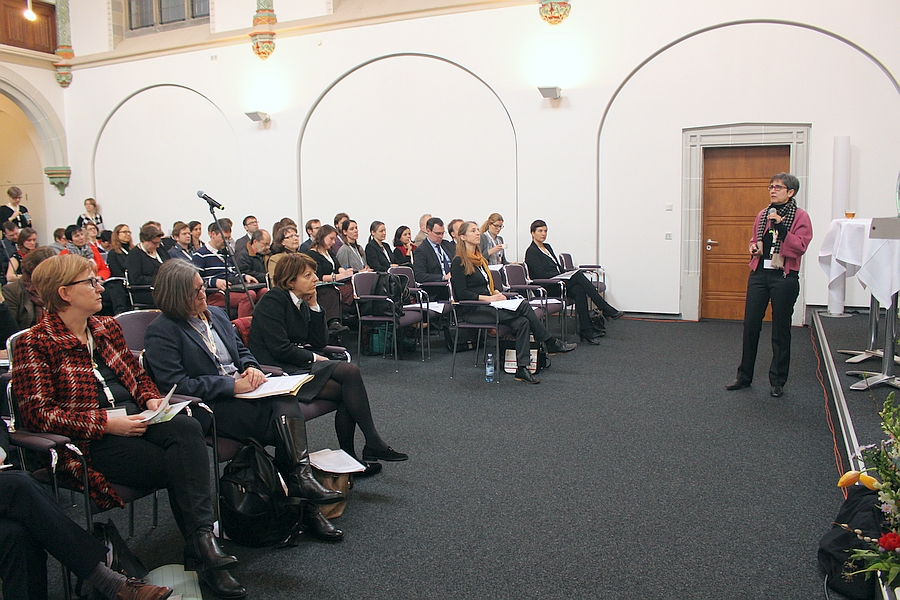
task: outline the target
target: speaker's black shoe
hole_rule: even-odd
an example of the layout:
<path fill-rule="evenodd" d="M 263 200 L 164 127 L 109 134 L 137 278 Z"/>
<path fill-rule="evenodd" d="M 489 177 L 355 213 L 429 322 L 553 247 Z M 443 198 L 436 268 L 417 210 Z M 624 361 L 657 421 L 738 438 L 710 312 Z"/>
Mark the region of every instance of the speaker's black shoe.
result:
<path fill-rule="evenodd" d="M 519 367 L 516 372 L 515 376 L 515 380 L 525 382 L 531 384 L 540 384 L 540 379 L 534 377 L 528 369 L 524 367 Z"/>
<path fill-rule="evenodd" d="M 776 397 L 777 398 L 782 396 L 783 394 L 783 387 L 779 385 L 775 385 L 771 387 L 770 393 L 772 397 Z"/>
<path fill-rule="evenodd" d="M 729 391 L 733 391 L 745 388 L 750 386 L 750 382 L 745 382 L 737 378 L 733 383 L 725 386 L 725 389 Z"/>

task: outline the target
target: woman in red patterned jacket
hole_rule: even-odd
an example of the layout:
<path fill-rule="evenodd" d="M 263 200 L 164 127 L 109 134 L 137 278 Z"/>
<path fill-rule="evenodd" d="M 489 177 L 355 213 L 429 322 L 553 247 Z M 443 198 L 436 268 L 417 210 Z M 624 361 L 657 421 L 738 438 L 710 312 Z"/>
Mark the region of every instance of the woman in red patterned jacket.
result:
<path fill-rule="evenodd" d="M 101 308 L 102 283 L 89 260 L 77 255 L 60 255 L 42 262 L 32 275 L 32 281 L 45 304 L 46 316 L 16 341 L 13 360 L 12 384 L 19 401 L 24 425 L 33 431 L 55 433 L 70 437 L 86 456 L 91 498 L 104 509 L 123 505 L 110 483 L 140 488 L 167 488 L 174 518 L 186 540 L 185 566 L 199 570 L 200 579 L 222 597 L 244 597 L 247 591 L 225 570 L 237 564 L 237 559 L 223 552 L 212 533 L 214 515 L 210 491 L 208 455 L 200 422 L 182 413 L 169 421 L 148 426 L 137 414 L 144 409 L 156 409 L 161 401 L 158 389 L 127 348 L 119 325 L 113 318 L 92 316 Z M 61 470 L 77 488 L 82 476 L 80 463 L 70 452 L 63 455 Z"/>

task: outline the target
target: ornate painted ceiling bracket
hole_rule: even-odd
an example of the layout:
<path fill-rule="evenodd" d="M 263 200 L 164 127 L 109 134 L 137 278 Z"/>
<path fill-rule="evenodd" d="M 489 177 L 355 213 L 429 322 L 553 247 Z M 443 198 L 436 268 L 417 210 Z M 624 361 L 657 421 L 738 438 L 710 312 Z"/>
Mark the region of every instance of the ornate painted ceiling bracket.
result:
<path fill-rule="evenodd" d="M 61 87 L 66 88 L 69 86 L 72 80 L 72 73 L 70 61 L 74 58 L 74 52 L 71 43 L 70 18 L 69 15 L 69 0 L 57 0 L 56 5 L 57 36 L 58 40 L 57 45 L 56 54 L 61 60 L 53 64 L 56 69 L 56 80 Z"/>
<path fill-rule="evenodd" d="M 274 0 L 257 0 L 257 11 L 253 19 L 253 31 L 249 34 L 252 41 L 252 47 L 255 54 L 265 61 L 274 51 L 275 47 L 275 33 L 272 27 L 278 22 L 274 10 Z"/>
<path fill-rule="evenodd" d="M 46 167 L 44 171 L 49 180 L 50 183 L 56 187 L 60 195 L 64 197 L 66 187 L 68 186 L 71 174 L 71 167 L 60 166 L 62 167 Z"/>
<path fill-rule="evenodd" d="M 540 14 L 541 18 L 552 25 L 556 25 L 560 23 L 568 17 L 571 9 L 569 0 L 558 1 L 540 0 Z"/>

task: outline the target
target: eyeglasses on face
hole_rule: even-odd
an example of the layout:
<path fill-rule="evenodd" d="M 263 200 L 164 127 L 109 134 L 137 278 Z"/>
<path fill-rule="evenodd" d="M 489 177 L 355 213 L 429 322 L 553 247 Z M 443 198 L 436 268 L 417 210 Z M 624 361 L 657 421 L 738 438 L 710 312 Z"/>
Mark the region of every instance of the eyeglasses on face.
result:
<path fill-rule="evenodd" d="M 195 293 L 196 295 L 200 295 L 201 293 L 205 293 L 205 285 L 202 285 L 198 287 L 195 287 Z"/>
<path fill-rule="evenodd" d="M 497 222 L 489 224 L 491 225 L 489 226 L 494 227 L 501 230 L 506 226 L 501 222 Z"/>
<path fill-rule="evenodd" d="M 770 185 L 766 188 L 770 191 L 780 191 L 788 189 L 786 186 L 780 185 Z"/>
<path fill-rule="evenodd" d="M 77 280 L 65 285 L 66 287 L 83 283 L 90 283 L 92 288 L 96 288 L 102 286 L 103 281 L 101 278 L 94 276 L 96 277 L 92 277 L 80 280 Z"/>

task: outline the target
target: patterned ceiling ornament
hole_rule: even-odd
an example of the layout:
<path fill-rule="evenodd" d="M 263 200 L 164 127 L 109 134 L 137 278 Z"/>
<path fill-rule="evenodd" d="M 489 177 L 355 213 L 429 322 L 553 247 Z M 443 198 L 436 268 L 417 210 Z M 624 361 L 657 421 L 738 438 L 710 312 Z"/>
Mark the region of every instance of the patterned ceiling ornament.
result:
<path fill-rule="evenodd" d="M 61 167 L 48 167 L 44 169 L 44 171 L 49 180 L 49 182 L 57 188 L 61 196 L 65 196 L 65 190 L 69 183 L 72 168 L 63 166 Z"/>
<path fill-rule="evenodd" d="M 71 64 L 68 62 L 74 58 L 74 52 L 71 43 L 71 39 L 69 9 L 69 0 L 57 0 L 56 4 L 57 38 L 57 48 L 55 52 L 61 61 L 53 64 L 57 71 L 56 80 L 61 87 L 66 88 L 71 84 L 72 78 Z"/>
<path fill-rule="evenodd" d="M 556 25 L 560 23 L 569 16 L 570 10 L 570 3 L 568 0 L 558 1 L 540 0 L 540 17 L 551 25 Z"/>
<path fill-rule="evenodd" d="M 275 33 L 272 29 L 277 22 L 277 18 L 274 12 L 274 0 L 257 0 L 257 11 L 253 19 L 253 24 L 254 30 L 249 34 L 252 41 L 252 47 L 255 54 L 265 61 L 275 50 Z"/>

